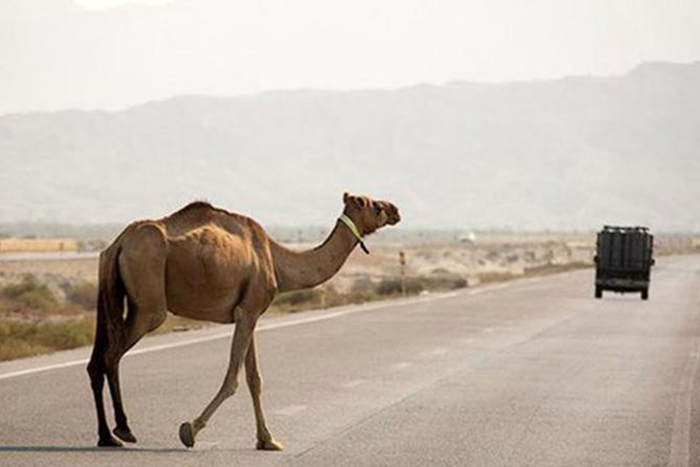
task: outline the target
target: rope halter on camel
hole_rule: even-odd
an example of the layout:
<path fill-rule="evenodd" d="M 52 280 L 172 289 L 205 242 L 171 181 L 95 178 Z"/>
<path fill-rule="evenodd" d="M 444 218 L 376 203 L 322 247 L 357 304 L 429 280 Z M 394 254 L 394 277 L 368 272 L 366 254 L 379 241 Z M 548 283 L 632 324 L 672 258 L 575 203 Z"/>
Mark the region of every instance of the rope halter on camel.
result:
<path fill-rule="evenodd" d="M 342 214 L 339 219 L 343 223 L 347 226 L 359 242 L 362 249 L 366 254 L 370 253 L 364 241 L 363 237 L 360 233 L 357 227 L 351 218 L 344 214 Z"/>

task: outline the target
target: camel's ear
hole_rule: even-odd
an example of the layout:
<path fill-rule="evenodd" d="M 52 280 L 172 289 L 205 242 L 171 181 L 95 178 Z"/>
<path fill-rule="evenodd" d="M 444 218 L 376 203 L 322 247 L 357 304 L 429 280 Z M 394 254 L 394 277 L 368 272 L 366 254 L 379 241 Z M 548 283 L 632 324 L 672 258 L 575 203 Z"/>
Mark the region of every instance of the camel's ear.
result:
<path fill-rule="evenodd" d="M 354 196 L 350 194 L 347 192 L 345 192 L 343 198 L 344 203 L 347 204 L 352 201 L 357 207 L 361 208 L 365 208 L 368 204 L 368 202 L 366 198 L 361 196 Z"/>
<path fill-rule="evenodd" d="M 361 208 L 366 208 L 369 204 L 368 200 L 363 196 L 355 196 L 357 197 L 353 197 L 354 202 Z"/>

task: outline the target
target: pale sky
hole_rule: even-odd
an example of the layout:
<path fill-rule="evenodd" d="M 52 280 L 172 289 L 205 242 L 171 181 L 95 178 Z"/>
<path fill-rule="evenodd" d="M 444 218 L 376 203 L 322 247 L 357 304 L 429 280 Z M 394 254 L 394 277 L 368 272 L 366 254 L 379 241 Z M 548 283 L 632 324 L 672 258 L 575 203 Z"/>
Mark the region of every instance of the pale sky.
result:
<path fill-rule="evenodd" d="M 237 95 L 270 90 L 296 88 L 353 89 L 373 87 L 393 88 L 421 83 L 440 84 L 454 80 L 499 81 L 542 79 L 581 74 L 606 75 L 622 74 L 643 61 L 693 62 L 700 59 L 700 0 L 493 0 L 487 1 L 357 0 L 341 2 L 325 0 L 257 0 L 248 2 L 224 0 L 79 0 L 2 0 L 0 8 L 0 113 L 33 110 L 55 110 L 69 107 L 115 109 L 183 93 Z"/>
<path fill-rule="evenodd" d="M 88 9 L 95 10 L 106 9 L 118 6 L 131 4 L 142 5 L 160 5 L 169 3 L 173 0 L 78 0 L 79 3 Z"/>

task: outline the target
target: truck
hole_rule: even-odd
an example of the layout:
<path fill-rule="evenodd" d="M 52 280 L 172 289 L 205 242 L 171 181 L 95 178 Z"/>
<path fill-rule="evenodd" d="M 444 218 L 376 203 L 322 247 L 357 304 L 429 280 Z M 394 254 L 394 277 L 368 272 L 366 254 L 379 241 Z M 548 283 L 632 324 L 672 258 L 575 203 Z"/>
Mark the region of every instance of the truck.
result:
<path fill-rule="evenodd" d="M 649 296 L 650 274 L 651 268 L 654 264 L 653 253 L 653 237 L 647 227 L 606 226 L 597 235 L 595 262 L 596 267 L 595 284 L 595 298 L 599 299 L 603 297 L 603 291 L 613 291 L 617 293 L 640 292 L 642 300 L 647 300 Z"/>

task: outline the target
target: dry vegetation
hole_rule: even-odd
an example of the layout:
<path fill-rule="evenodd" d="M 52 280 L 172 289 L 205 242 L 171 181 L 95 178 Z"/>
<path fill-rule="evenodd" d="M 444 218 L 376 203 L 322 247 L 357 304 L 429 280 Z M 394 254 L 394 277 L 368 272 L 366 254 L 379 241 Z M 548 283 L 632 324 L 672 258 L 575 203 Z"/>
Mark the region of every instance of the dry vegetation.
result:
<path fill-rule="evenodd" d="M 18 281 L 4 286 L 0 292 L 0 360 L 4 360 L 43 353 L 54 350 L 66 349 L 87 345 L 92 341 L 94 333 L 94 317 L 93 313 L 95 286 L 87 283 L 78 285 L 64 284 L 63 292 L 66 300 L 61 300 L 48 284 L 37 279 L 34 275 L 26 274 Z"/>

